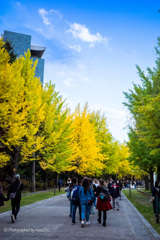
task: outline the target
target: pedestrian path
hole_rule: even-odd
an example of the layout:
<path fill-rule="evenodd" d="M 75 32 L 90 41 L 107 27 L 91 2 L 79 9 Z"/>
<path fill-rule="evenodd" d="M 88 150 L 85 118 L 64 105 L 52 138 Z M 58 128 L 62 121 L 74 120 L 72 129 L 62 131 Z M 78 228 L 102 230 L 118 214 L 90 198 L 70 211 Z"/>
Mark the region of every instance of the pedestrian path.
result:
<path fill-rule="evenodd" d="M 120 202 L 120 211 L 116 211 L 112 210 L 107 213 L 107 225 L 108 226 L 104 227 L 97 222 L 97 212 L 90 216 L 91 225 L 82 228 L 79 220 L 78 211 L 76 217 L 76 224 L 71 226 L 71 219 L 69 216 L 69 202 L 65 194 L 45 200 L 27 206 L 21 207 L 18 217 L 17 221 L 13 224 L 10 219 L 10 212 L 0 214 L 0 240 L 8 240 L 12 239 L 15 240 L 42 240 L 46 239 L 48 240 L 52 239 L 63 240 L 107 240 L 105 239 L 114 240 L 145 240 L 160 239 L 160 236 L 143 217 L 126 198 L 123 194 L 122 199 Z"/>

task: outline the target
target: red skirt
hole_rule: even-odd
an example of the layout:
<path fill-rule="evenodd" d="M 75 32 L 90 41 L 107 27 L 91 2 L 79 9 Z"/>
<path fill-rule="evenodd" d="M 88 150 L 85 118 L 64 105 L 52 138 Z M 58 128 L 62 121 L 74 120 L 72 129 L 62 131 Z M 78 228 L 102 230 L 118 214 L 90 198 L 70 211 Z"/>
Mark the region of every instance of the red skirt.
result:
<path fill-rule="evenodd" d="M 107 211 L 113 209 L 112 205 L 111 205 L 110 201 L 102 201 L 98 196 L 97 200 L 97 204 L 96 208 L 101 211 Z"/>

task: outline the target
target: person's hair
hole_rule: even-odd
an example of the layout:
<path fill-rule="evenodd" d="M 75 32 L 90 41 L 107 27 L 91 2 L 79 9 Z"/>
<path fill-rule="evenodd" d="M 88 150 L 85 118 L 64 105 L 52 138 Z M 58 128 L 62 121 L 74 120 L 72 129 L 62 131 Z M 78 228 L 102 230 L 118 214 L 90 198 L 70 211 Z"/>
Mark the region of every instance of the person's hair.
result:
<path fill-rule="evenodd" d="M 72 183 L 76 183 L 75 184 L 77 183 L 77 178 L 75 177 L 72 178 Z"/>
<path fill-rule="evenodd" d="M 100 186 L 104 186 L 104 180 L 103 179 L 99 179 L 99 182 Z"/>
<path fill-rule="evenodd" d="M 0 184 L 0 192 L 2 190 L 2 186 Z"/>
<path fill-rule="evenodd" d="M 84 193 L 87 194 L 87 190 L 89 187 L 89 181 L 87 177 L 85 177 L 82 182 L 82 185 L 84 189 Z"/>
<path fill-rule="evenodd" d="M 158 181 L 155 181 L 155 187 L 158 187 Z"/>
<path fill-rule="evenodd" d="M 17 174 L 14 176 L 16 177 L 14 178 L 19 180 L 20 179 L 20 175 L 18 174 Z"/>
<path fill-rule="evenodd" d="M 78 179 L 78 184 L 79 186 L 82 182 L 82 180 L 80 179 Z"/>
<path fill-rule="evenodd" d="M 98 184 L 98 179 L 96 177 L 94 180 L 94 183 Z"/>
<path fill-rule="evenodd" d="M 92 178 L 88 178 L 90 185 L 93 181 Z"/>

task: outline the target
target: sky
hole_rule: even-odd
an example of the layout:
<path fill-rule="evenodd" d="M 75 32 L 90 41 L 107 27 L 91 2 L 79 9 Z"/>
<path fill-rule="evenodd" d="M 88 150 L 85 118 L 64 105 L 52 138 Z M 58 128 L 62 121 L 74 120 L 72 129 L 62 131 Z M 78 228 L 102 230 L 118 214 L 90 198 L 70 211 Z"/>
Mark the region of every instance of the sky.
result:
<path fill-rule="evenodd" d="M 133 89 L 133 83 L 140 84 L 140 79 L 137 73 L 136 64 L 146 73 L 147 67 L 153 68 L 155 65 L 156 55 L 155 48 L 157 45 L 157 40 L 160 35 L 160 1 L 156 0 L 126 0 L 113 0 L 46 0 L 27 0 L 13 1 L 7 0 L 1 2 L 0 11 L 0 34 L 3 34 L 4 30 L 32 35 L 31 44 L 46 47 L 43 57 L 45 59 L 44 78 L 44 84 L 50 81 L 56 86 L 56 90 L 62 95 L 68 105 L 73 111 L 78 104 L 83 108 L 87 102 L 91 111 L 100 110 L 106 117 L 109 130 L 115 139 L 121 142 L 128 141 L 127 131 L 127 126 L 130 120 L 130 116 L 128 110 L 123 104 L 126 100 L 123 93 Z"/>

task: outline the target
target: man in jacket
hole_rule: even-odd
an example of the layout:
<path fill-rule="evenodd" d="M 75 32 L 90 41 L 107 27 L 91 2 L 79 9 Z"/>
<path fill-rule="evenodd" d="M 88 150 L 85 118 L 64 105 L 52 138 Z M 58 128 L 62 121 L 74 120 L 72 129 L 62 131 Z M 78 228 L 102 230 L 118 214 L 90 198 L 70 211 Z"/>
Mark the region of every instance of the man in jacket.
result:
<path fill-rule="evenodd" d="M 112 201 L 113 209 L 119 211 L 119 206 L 118 197 L 120 196 L 119 191 L 119 186 L 118 186 L 116 181 L 113 181 L 113 184 L 110 189 L 110 193 L 112 197 Z"/>
<path fill-rule="evenodd" d="M 9 188 L 7 196 L 8 196 L 9 199 L 10 193 L 15 193 L 16 191 L 16 195 L 14 199 L 11 199 L 12 211 L 11 219 L 13 224 L 15 221 L 16 218 L 17 220 L 17 215 L 19 211 L 20 207 L 21 196 L 21 192 L 23 189 L 23 185 L 20 181 L 20 176 L 21 175 L 17 174 L 15 176 L 15 181 L 12 183 L 11 184 Z"/>

